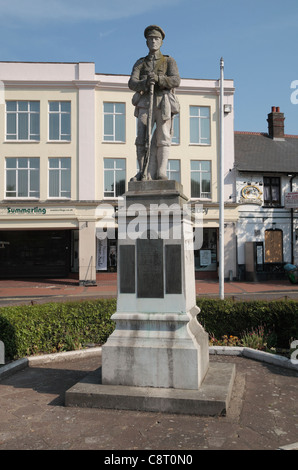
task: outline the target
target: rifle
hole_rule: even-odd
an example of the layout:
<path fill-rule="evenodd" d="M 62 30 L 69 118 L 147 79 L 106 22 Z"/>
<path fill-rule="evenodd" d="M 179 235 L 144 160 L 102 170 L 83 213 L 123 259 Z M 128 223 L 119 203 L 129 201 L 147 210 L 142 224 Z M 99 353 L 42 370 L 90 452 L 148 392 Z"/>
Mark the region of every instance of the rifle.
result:
<path fill-rule="evenodd" d="M 146 151 L 144 159 L 143 167 L 141 171 L 141 179 L 143 179 L 145 175 L 146 177 L 147 175 L 147 171 L 150 157 L 151 145 L 152 122 L 153 109 L 154 87 L 154 83 L 150 83 L 149 97 L 150 99 L 149 104 L 148 117 L 147 124 L 146 141 L 145 145 Z"/>

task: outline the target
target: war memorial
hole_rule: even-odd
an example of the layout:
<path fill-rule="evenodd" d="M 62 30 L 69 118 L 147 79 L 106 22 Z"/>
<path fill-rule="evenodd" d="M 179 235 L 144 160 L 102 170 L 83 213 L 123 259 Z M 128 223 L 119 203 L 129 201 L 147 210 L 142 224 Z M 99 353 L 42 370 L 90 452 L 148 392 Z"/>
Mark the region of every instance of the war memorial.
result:
<path fill-rule="evenodd" d="M 172 121 L 174 115 L 179 112 L 179 103 L 175 94 L 175 88 L 179 87 L 180 79 L 177 64 L 173 58 L 162 54 L 160 50 L 166 33 L 159 26 L 153 25 L 145 29 L 144 34 L 149 53 L 134 64 L 128 86 L 134 91 L 133 102 L 138 123 L 136 146 L 138 172 L 131 179 L 116 217 L 118 222 L 118 278 L 117 309 L 112 318 L 116 328 L 102 348 L 101 367 L 66 392 L 65 401 L 66 406 L 72 406 L 203 415 L 224 415 L 229 403 L 235 375 L 235 364 L 209 362 L 209 350 L 208 335 L 198 320 L 199 310 L 196 304 L 194 257 L 193 217 L 187 209 L 187 198 L 184 194 L 182 185 L 176 181 L 167 179 L 166 172 L 171 143 Z"/>

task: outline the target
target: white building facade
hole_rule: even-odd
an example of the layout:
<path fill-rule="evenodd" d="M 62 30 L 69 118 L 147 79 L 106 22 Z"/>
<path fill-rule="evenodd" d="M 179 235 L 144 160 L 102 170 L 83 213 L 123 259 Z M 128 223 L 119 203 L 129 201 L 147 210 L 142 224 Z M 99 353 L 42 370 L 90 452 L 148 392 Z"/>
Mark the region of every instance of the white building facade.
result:
<path fill-rule="evenodd" d="M 297 211 L 298 207 L 297 190 L 298 160 L 298 136 L 284 134 L 284 115 L 278 107 L 273 107 L 268 116 L 268 133 L 235 132 L 235 141 L 236 194 L 239 205 L 239 219 L 237 225 L 237 241 L 238 275 L 239 279 L 252 281 L 284 278 L 284 265 L 288 263 L 294 264 L 298 263 L 297 243 L 298 227 Z"/>
<path fill-rule="evenodd" d="M 130 180 L 137 170 L 135 142 L 136 134 L 136 121 L 131 101 L 133 93 L 127 87 L 129 76 L 96 74 L 94 63 L 25 63 L 1 62 L 0 67 L 1 92 L 0 109 L 0 245 L 0 277 L 40 276 L 61 277 L 77 272 L 81 283 L 96 283 L 96 272 L 117 272 L 117 221 L 115 214 Z M 203 212 L 203 245 L 195 254 L 195 266 L 197 277 L 217 277 L 219 214 L 219 86 L 219 80 L 182 79 L 181 85 L 176 91 L 181 108 L 173 123 L 173 139 L 168 166 L 168 179 L 176 179 L 182 184 L 190 205 L 201 204 Z M 231 170 L 234 166 L 234 89 L 232 80 L 225 80 L 225 104 L 229 105 L 225 114 L 225 163 L 225 277 L 236 276 L 236 225 L 239 207 L 232 198 L 235 188 Z M 107 238 L 96 236 L 108 229 Z"/>

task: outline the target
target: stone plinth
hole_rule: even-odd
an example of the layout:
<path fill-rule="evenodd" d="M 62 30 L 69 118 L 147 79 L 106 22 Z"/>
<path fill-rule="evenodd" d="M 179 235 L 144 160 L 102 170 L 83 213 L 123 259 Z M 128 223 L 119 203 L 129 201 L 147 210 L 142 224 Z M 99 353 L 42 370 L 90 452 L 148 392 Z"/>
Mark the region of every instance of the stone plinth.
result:
<path fill-rule="evenodd" d="M 174 181 L 131 182 L 124 197 L 124 208 L 119 210 L 118 219 L 118 286 L 117 312 L 111 317 L 116 323 L 116 329 L 103 347 L 102 358 L 102 384 L 107 385 L 120 385 L 142 387 L 159 387 L 198 390 L 205 376 L 209 366 L 208 336 L 196 318 L 199 312 L 196 302 L 191 219 L 183 209 L 186 200 L 180 184 Z M 137 227 L 139 232 L 131 230 Z"/>
<path fill-rule="evenodd" d="M 186 199 L 181 185 L 174 181 L 129 182 L 128 190 L 124 196 L 124 203 L 118 212 L 118 280 L 117 311 L 112 317 L 116 324 L 115 329 L 102 348 L 102 365 L 100 373 L 92 374 L 66 393 L 66 406 L 80 406 L 207 415 L 224 415 L 229 402 L 235 371 L 235 365 L 209 364 L 209 354 L 208 335 L 197 319 L 199 310 L 196 304 L 193 239 L 193 227 L 190 215 L 185 209 Z"/>

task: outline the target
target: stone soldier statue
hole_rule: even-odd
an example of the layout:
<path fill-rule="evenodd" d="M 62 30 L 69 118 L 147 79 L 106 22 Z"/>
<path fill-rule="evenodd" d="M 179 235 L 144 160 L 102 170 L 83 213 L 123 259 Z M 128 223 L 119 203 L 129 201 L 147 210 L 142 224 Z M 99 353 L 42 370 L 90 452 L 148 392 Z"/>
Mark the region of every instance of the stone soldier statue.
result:
<path fill-rule="evenodd" d="M 151 25 L 146 28 L 144 33 L 149 51 L 147 56 L 138 60 L 134 65 L 128 85 L 130 89 L 136 92 L 133 97 L 132 102 L 136 107 L 135 114 L 138 118 L 138 126 L 136 142 L 137 156 L 140 172 L 131 180 L 154 179 L 167 179 L 166 172 L 172 137 L 172 125 L 173 115 L 179 113 L 179 104 L 173 90 L 180 85 L 180 78 L 177 64 L 172 57 L 163 54 L 159 51 L 166 33 L 159 26 Z M 156 127 L 151 141 L 151 133 L 155 123 Z"/>

